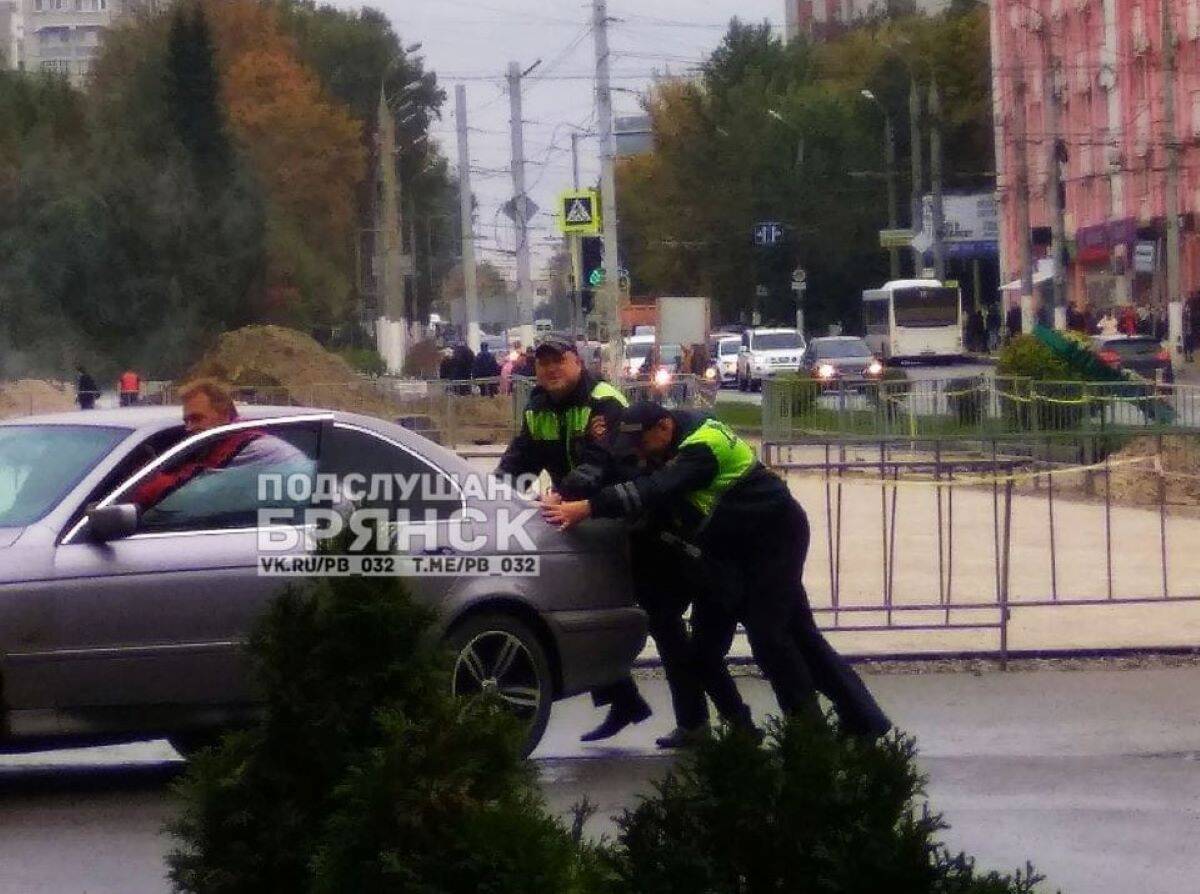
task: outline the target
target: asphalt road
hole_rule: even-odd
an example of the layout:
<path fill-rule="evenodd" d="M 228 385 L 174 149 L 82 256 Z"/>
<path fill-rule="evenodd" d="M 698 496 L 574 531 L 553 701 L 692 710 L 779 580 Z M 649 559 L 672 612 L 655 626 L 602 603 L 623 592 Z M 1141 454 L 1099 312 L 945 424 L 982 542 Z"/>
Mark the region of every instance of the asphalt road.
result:
<path fill-rule="evenodd" d="M 917 381 L 958 378 L 988 374 L 994 372 L 994 365 L 971 362 L 963 362 L 945 365 L 911 364 L 902 367 L 910 380 Z M 722 388 L 718 397 L 719 401 L 742 402 L 761 404 L 761 392 L 740 392 L 736 387 Z"/>
<path fill-rule="evenodd" d="M 1050 879 L 1042 890 L 1107 894 L 1178 894 L 1196 889 L 1200 860 L 1194 844 L 1200 835 L 1200 667 L 1155 670 L 869 675 L 867 681 L 896 721 L 918 737 L 932 805 L 952 824 L 946 842 L 976 855 L 982 868 L 1011 869 L 1030 859 Z M 183 766 L 164 742 L 115 748 L 0 758 L 0 892 L 126 894 L 167 891 L 161 860 L 171 841 L 161 830 L 175 810 L 169 784 Z M 643 689 L 656 708 L 655 717 L 601 746 L 582 746 L 576 736 L 600 717 L 585 697 L 557 705 L 546 739 L 536 756 L 549 807 L 565 816 L 584 795 L 601 808 L 588 825 L 589 834 L 613 833 L 612 816 L 633 805 L 674 759 L 655 751 L 652 740 L 671 726 L 664 683 L 645 679 Z M 761 680 L 746 678 L 739 682 L 759 716 L 775 709 L 769 690 Z"/>

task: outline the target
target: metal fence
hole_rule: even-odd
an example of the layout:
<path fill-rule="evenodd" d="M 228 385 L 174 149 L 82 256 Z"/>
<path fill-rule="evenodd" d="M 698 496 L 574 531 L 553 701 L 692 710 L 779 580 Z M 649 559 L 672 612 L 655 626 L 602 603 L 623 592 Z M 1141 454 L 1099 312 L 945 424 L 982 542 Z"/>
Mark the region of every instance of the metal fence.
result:
<path fill-rule="evenodd" d="M 330 408 L 376 416 L 396 422 L 446 445 L 493 444 L 507 441 L 519 430 L 522 412 L 534 386 L 533 378 L 515 377 L 507 384 L 497 377 L 466 380 L 422 380 L 362 376 L 349 381 L 282 385 L 238 385 L 231 388 L 235 401 L 243 405 L 297 406 Z M 711 407 L 717 388 L 695 376 L 679 375 L 663 386 L 640 380 L 617 383 L 631 401 L 647 400 L 679 407 Z M 65 383 L 59 388 L 31 392 L 0 406 L 12 417 L 62 411 L 72 405 L 73 393 Z M 179 404 L 178 386 L 168 381 L 143 382 L 138 404 L 157 406 Z"/>
<path fill-rule="evenodd" d="M 842 381 L 826 384 L 803 378 L 768 379 L 763 386 L 763 440 L 782 444 L 796 437 L 819 433 L 833 433 L 847 437 L 984 437 L 1008 433 L 1115 432 L 1126 430 L 1200 431 L 1200 385 L 1160 385 L 1152 382 L 1055 382 L 984 375 L 954 378 L 890 381 Z"/>
<path fill-rule="evenodd" d="M 944 440 L 802 438 L 764 446 L 764 460 L 790 480 L 813 518 L 816 536 L 810 551 L 809 577 L 814 609 L 826 629 L 851 632 L 990 631 L 996 635 L 990 651 L 1006 661 L 1013 648 L 1010 638 L 1015 613 L 1053 608 L 1086 609 L 1200 603 L 1200 446 L 1197 434 L 1151 432 L 1122 454 L 1110 453 L 1100 434 L 1067 442 L 1048 434 Z M 1107 628 L 1118 621 L 1090 616 L 1091 628 L 1084 632 L 1076 615 L 1052 632 L 1039 620 L 1027 651 L 1075 651 L 1092 647 L 1118 647 Z M 1194 642 L 1140 642 L 1147 646 L 1188 646 Z"/>

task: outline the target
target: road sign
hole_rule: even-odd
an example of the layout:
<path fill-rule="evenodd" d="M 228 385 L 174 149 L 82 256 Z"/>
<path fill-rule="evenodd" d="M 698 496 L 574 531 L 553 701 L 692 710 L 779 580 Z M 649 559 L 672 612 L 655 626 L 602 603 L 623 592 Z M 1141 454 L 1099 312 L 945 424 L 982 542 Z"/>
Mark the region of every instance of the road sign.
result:
<path fill-rule="evenodd" d="M 911 247 L 922 254 L 928 252 L 932 247 L 932 238 L 927 230 L 922 230 L 914 235 L 911 241 Z"/>
<path fill-rule="evenodd" d="M 520 206 L 523 210 L 524 219 L 527 223 L 533 220 L 540 209 L 538 205 L 526 195 L 521 198 Z M 504 202 L 503 210 L 504 214 L 511 220 L 515 222 L 517 214 L 518 199 L 514 198 Z"/>
<path fill-rule="evenodd" d="M 598 235 L 602 230 L 600 197 L 597 189 L 567 191 L 559 196 L 559 213 L 557 217 L 559 231 L 565 235 Z"/>
<path fill-rule="evenodd" d="M 1156 266 L 1156 258 L 1155 243 L 1150 241 L 1142 241 L 1135 244 L 1133 264 L 1134 272 L 1140 274 L 1154 274 Z"/>
<path fill-rule="evenodd" d="M 793 286 L 798 286 L 802 287 L 806 282 L 807 274 L 803 267 L 797 267 L 792 274 L 792 280 Z"/>
<path fill-rule="evenodd" d="M 762 298 L 768 297 L 770 293 L 768 287 L 764 285 L 757 285 L 756 288 L 756 296 Z"/>
<path fill-rule="evenodd" d="M 896 248 L 904 248 L 909 247 L 912 242 L 914 235 L 913 231 L 909 229 L 884 229 L 879 232 L 880 247 L 885 249 Z"/>
<path fill-rule="evenodd" d="M 772 221 L 755 223 L 753 234 L 755 244 L 759 246 L 773 246 L 783 241 L 784 229 L 781 223 Z"/>

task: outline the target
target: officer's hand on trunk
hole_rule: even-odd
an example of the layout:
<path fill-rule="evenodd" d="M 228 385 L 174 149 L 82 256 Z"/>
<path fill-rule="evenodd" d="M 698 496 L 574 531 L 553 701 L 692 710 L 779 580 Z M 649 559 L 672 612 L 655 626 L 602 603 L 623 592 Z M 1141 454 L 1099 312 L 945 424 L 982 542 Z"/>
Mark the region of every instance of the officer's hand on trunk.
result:
<path fill-rule="evenodd" d="M 568 530 L 591 516 L 591 509 L 589 500 L 570 502 L 562 502 L 554 505 L 542 504 L 542 516 L 550 524 L 564 531 Z"/>

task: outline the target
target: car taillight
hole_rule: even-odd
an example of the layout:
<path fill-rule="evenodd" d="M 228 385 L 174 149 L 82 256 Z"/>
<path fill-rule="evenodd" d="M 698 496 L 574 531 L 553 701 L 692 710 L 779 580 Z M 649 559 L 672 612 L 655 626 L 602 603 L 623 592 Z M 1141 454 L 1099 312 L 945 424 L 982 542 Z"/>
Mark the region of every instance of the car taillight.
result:
<path fill-rule="evenodd" d="M 1120 356 L 1116 352 L 1106 350 L 1098 353 L 1098 359 L 1102 362 L 1114 369 L 1120 367 Z"/>

